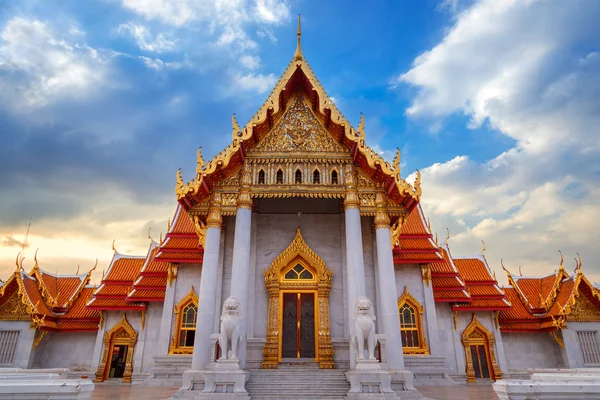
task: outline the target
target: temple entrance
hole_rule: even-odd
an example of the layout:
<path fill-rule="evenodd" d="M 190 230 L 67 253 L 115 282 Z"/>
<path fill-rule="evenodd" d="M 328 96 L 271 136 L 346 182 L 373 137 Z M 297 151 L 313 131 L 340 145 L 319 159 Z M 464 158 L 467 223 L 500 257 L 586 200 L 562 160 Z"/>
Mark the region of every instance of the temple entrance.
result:
<path fill-rule="evenodd" d="M 282 347 L 281 354 L 282 358 L 315 358 L 315 293 L 282 293 L 283 314 L 282 323 Z"/>
<path fill-rule="evenodd" d="M 261 368 L 277 368 L 283 358 L 308 358 L 318 362 L 320 368 L 334 368 L 333 357 L 333 348 L 330 335 L 329 304 L 329 295 L 333 274 L 318 255 L 307 246 L 298 228 L 292 243 L 273 262 L 265 274 L 265 282 L 269 294 L 267 342 L 263 350 L 264 361 Z"/>
<path fill-rule="evenodd" d="M 502 373 L 497 363 L 494 351 L 494 345 L 495 341 L 494 336 L 473 314 L 473 319 L 462 334 L 462 340 L 465 352 L 465 358 L 467 382 L 476 382 L 477 379 L 489 379 L 493 380 L 502 378 Z"/>
<path fill-rule="evenodd" d="M 94 382 L 98 383 L 111 378 L 122 378 L 123 383 L 131 383 L 131 379 L 133 367 L 133 355 L 135 344 L 137 341 L 137 333 L 129 323 L 124 314 L 121 320 L 112 328 L 104 333 L 104 348 L 102 357 L 100 361 Z"/>

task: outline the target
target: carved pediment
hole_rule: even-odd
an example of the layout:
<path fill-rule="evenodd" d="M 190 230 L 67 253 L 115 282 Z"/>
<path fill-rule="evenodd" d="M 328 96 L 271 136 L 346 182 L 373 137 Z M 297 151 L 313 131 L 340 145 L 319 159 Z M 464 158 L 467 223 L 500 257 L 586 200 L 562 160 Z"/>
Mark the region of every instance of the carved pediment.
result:
<path fill-rule="evenodd" d="M 319 121 L 306 102 L 301 96 L 296 96 L 281 118 L 264 138 L 249 152 L 254 153 L 310 152 L 316 152 L 321 153 L 328 152 L 341 153 L 347 151 L 344 147 L 334 140 Z"/>
<path fill-rule="evenodd" d="M 572 306 L 571 311 L 567 318 L 568 321 L 577 321 L 581 322 L 596 321 L 600 321 L 600 308 L 593 302 L 584 294 L 580 294 L 580 295 L 574 305 Z"/>
<path fill-rule="evenodd" d="M 16 290 L 9 298 L 0 308 L 0 320 L 26 321 L 30 320 L 30 317 L 25 306 L 22 302 Z"/>

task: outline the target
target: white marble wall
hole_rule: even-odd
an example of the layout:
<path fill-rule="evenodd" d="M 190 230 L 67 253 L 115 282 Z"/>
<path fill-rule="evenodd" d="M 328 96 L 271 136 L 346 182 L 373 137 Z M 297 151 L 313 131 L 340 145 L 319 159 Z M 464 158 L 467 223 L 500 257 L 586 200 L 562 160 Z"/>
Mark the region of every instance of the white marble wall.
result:
<path fill-rule="evenodd" d="M 36 360 L 39 356 L 40 368 L 68 368 L 72 371 L 77 371 L 88 372 L 97 370 L 97 366 L 92 367 L 92 357 L 97 334 L 94 332 L 49 332 L 35 351 L 41 353 L 36 355 Z"/>
<path fill-rule="evenodd" d="M 32 353 L 33 341 L 35 333 L 35 329 L 30 329 L 30 321 L 0 321 L 0 330 L 15 331 L 20 331 L 19 335 L 16 352 L 14 356 L 12 367 L 27 368 L 31 366 L 32 361 Z"/>
<path fill-rule="evenodd" d="M 509 371 L 521 371 L 530 368 L 555 368 L 561 366 L 556 364 L 556 359 L 554 353 L 554 340 L 550 334 L 546 332 L 507 332 L 502 334 L 504 344 L 505 354 Z"/>

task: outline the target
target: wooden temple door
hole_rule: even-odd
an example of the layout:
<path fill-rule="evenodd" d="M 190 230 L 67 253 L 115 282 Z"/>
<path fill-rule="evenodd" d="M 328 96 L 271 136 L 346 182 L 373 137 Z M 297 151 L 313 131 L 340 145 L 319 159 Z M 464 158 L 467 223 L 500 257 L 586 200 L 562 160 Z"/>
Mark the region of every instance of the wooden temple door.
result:
<path fill-rule="evenodd" d="M 491 379 L 488 358 L 488 350 L 486 344 L 474 344 L 469 346 L 470 347 L 474 373 L 476 378 L 484 378 Z"/>
<path fill-rule="evenodd" d="M 282 333 L 282 358 L 315 358 L 315 334 L 314 293 L 283 293 L 283 310 Z"/>

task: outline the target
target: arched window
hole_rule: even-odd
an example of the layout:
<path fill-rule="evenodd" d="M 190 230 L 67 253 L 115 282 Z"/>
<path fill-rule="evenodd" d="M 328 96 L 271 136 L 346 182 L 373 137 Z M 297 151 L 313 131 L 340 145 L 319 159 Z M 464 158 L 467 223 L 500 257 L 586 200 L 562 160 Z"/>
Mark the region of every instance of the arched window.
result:
<path fill-rule="evenodd" d="M 424 335 L 422 319 L 423 307 L 408 291 L 405 285 L 404 292 L 398 300 L 398 308 L 402 341 L 403 351 L 406 354 L 429 354 L 427 341 Z"/>
<path fill-rule="evenodd" d="M 316 184 L 320 184 L 320 175 L 319 171 L 315 169 L 315 171 L 313 173 L 313 183 Z"/>
<path fill-rule="evenodd" d="M 333 170 L 331 174 L 331 184 L 336 185 L 338 184 L 338 174 L 336 170 Z"/>
<path fill-rule="evenodd" d="M 297 169 L 295 175 L 295 183 L 297 184 L 301 184 L 302 182 L 302 174 L 300 170 L 301 169 Z"/>
<path fill-rule="evenodd" d="M 314 279 L 313 273 L 300 264 L 297 264 L 284 275 L 284 280 L 310 280 Z"/>
<path fill-rule="evenodd" d="M 261 169 L 259 172 L 258 177 L 258 184 L 264 184 L 265 182 L 265 174 L 264 170 Z"/>
<path fill-rule="evenodd" d="M 276 174 L 276 183 L 279 184 L 283 184 L 283 171 L 280 169 L 279 169 Z"/>
<path fill-rule="evenodd" d="M 195 294 L 193 286 L 190 291 L 174 308 L 175 320 L 175 330 L 171 342 L 169 352 L 171 354 L 192 354 L 193 352 L 196 326 L 196 322 L 198 310 L 198 296 Z"/>

